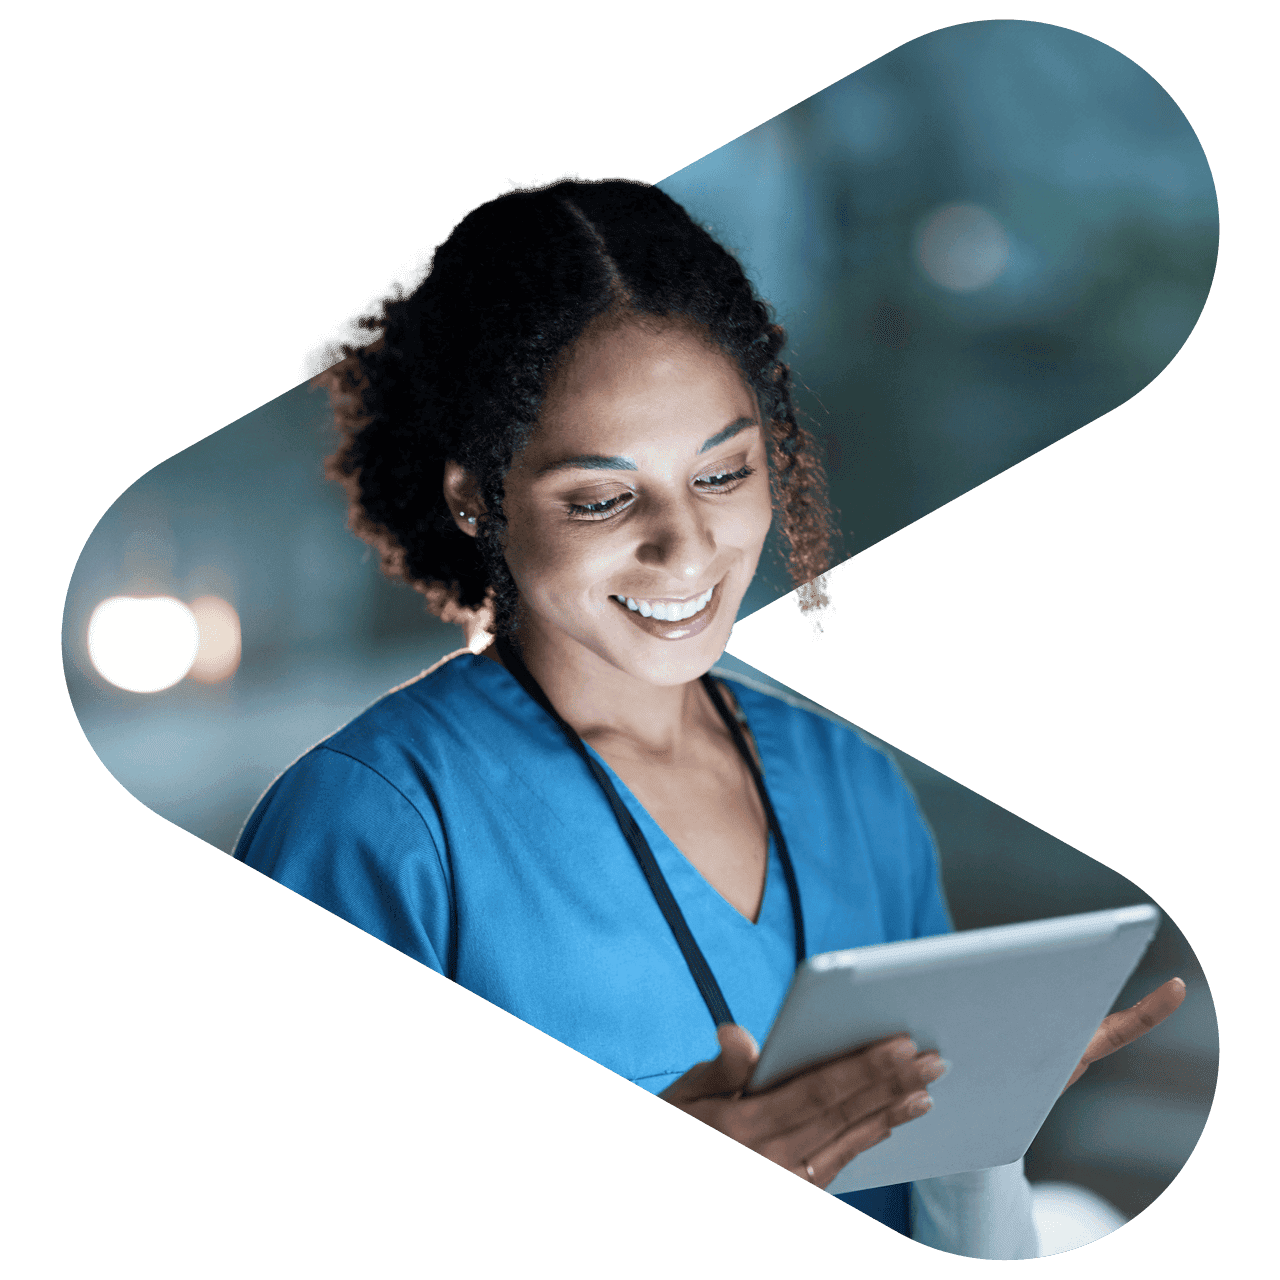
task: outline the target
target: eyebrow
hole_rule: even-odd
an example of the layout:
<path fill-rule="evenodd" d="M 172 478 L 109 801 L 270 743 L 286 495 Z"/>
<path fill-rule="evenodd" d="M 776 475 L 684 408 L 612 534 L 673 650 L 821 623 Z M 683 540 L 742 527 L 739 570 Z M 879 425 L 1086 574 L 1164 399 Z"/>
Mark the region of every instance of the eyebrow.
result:
<path fill-rule="evenodd" d="M 634 460 L 628 457 L 585 454 L 562 459 L 544 466 L 537 474 L 542 475 L 557 471 L 570 469 L 635 471 L 639 469 Z M 755 418 L 743 416 L 705 441 L 699 449 L 699 454 L 705 453 L 745 430 L 757 425 Z"/>
<path fill-rule="evenodd" d="M 548 464 L 540 470 L 539 475 L 561 470 L 574 469 L 599 470 L 620 470 L 635 471 L 639 469 L 633 459 L 621 456 L 587 455 L 578 455 Z"/>
<path fill-rule="evenodd" d="M 753 417 L 744 416 L 737 419 L 724 429 L 706 440 L 699 450 L 699 454 L 704 453 L 733 437 L 742 431 L 757 425 L 756 421 Z"/>

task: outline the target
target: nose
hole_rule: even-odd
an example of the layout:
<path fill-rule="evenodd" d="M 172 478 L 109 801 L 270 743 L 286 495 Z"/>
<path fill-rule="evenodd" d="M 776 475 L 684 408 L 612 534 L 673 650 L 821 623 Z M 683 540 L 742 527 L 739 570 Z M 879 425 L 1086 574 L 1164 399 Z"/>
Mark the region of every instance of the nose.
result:
<path fill-rule="evenodd" d="M 637 559 L 647 567 L 662 570 L 671 580 L 692 586 L 698 585 L 716 554 L 717 545 L 708 510 L 692 493 L 684 500 L 651 501 L 645 519 L 640 526 L 641 536 L 636 552 Z"/>

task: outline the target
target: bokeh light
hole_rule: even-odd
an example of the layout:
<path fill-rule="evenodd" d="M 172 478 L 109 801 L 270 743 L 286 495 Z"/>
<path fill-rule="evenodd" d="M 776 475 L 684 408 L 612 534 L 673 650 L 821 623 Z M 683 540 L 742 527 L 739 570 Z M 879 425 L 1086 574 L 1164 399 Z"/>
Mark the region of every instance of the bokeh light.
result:
<path fill-rule="evenodd" d="M 224 599 L 215 595 L 204 595 L 191 602 L 190 609 L 198 625 L 199 641 L 197 653 L 188 673 L 190 679 L 207 684 L 216 684 L 229 679 L 239 667 L 241 652 L 241 631 L 239 617 L 234 607 Z"/>
<path fill-rule="evenodd" d="M 937 284 L 953 292 L 971 292 L 988 287 L 1004 272 L 1009 260 L 1010 246 L 1004 227 L 992 214 L 977 205 L 955 203 L 936 210 L 922 225 L 916 238 L 916 253 L 919 264 L 927 276 Z"/>
<path fill-rule="evenodd" d="M 103 678 L 123 690 L 142 693 L 159 691 L 174 685 L 187 674 L 198 652 L 199 628 L 193 612 L 179 600 L 166 596 L 144 597 L 115 596 L 102 601 L 92 612 L 88 627 L 88 651 L 94 667 Z"/>

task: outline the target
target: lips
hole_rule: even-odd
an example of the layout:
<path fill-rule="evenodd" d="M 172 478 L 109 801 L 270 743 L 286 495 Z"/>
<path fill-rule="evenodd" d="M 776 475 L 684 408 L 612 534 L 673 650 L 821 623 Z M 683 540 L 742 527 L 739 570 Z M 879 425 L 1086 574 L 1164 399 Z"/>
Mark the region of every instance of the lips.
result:
<path fill-rule="evenodd" d="M 679 600 L 652 600 L 616 595 L 610 597 L 631 622 L 653 637 L 666 640 L 682 640 L 698 634 L 708 627 L 717 613 L 721 595 L 716 585 L 700 595 Z"/>

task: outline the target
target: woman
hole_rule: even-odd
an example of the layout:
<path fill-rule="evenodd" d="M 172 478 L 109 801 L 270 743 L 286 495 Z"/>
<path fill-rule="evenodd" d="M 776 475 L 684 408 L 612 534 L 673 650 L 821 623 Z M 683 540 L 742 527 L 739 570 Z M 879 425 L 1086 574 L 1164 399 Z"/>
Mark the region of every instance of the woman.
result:
<path fill-rule="evenodd" d="M 705 677 L 720 655 L 774 519 L 798 585 L 827 568 L 829 518 L 812 443 L 796 423 L 783 337 L 733 258 L 658 189 L 626 182 L 568 183 L 504 196 L 469 214 L 437 252 L 425 282 L 363 323 L 375 339 L 347 352 L 328 380 L 345 438 L 331 471 L 349 487 L 354 529 L 380 550 L 385 570 L 416 585 L 445 618 L 486 621 L 497 643 L 453 657 L 386 697 L 290 768 L 260 802 L 241 837 L 236 856 L 821 1187 L 850 1160 L 929 1108 L 928 1086 L 944 1065 L 900 1036 L 750 1098 L 741 1092 L 799 957 L 949 930 L 932 841 L 912 798 L 888 761 L 851 732 L 754 690 Z M 1021 1168 L 963 1183 L 983 1222 L 1004 1220 L 1004 1239 L 965 1240 L 956 1182 L 915 1193 L 916 1238 L 971 1252 L 1034 1253 Z M 908 1230 L 907 1187 L 845 1197 L 884 1222 Z M 1173 987 L 1105 1030 L 1110 1042 L 1171 1009 L 1181 997 Z M 805 608 L 821 608 L 817 586 L 802 591 Z"/>

